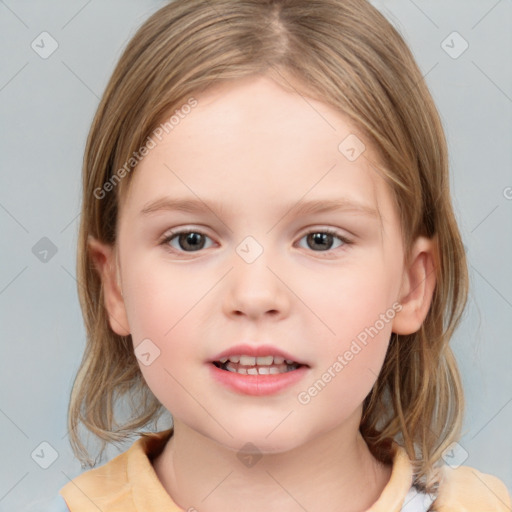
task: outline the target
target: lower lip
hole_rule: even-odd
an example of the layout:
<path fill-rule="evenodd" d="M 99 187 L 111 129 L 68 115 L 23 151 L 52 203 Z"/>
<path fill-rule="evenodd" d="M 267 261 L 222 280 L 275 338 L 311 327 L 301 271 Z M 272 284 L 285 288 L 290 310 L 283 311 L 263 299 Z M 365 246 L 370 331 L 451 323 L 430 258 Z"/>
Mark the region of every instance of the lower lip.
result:
<path fill-rule="evenodd" d="M 219 382 L 225 386 L 239 393 L 254 396 L 261 396 L 275 394 L 282 390 L 295 384 L 304 377 L 308 369 L 308 366 L 302 366 L 294 370 L 278 374 L 256 375 L 246 375 L 221 369 L 216 366 L 212 363 L 209 363 L 213 377 Z"/>

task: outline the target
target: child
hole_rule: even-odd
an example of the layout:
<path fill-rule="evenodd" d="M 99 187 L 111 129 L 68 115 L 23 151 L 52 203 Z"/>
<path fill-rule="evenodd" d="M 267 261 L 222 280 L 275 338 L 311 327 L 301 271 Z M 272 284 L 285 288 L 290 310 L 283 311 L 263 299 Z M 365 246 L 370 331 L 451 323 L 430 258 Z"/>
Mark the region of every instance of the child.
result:
<path fill-rule="evenodd" d="M 465 308 L 468 283 L 465 255 L 450 200 L 446 143 L 438 113 L 420 72 L 402 37 L 366 0 L 175 0 L 152 16 L 134 36 L 117 65 L 94 119 L 85 154 L 78 258 L 79 290 L 88 335 L 86 351 L 72 391 L 69 419 L 70 438 L 78 458 L 92 465 L 76 428 L 81 424 L 105 442 L 121 441 L 147 427 L 166 409 L 172 414 L 172 428 L 154 433 L 146 431 L 128 450 L 102 466 L 83 473 L 60 490 L 60 511 L 299 511 L 506 511 L 512 506 L 503 482 L 471 468 L 442 466 L 443 456 L 460 434 L 463 398 L 457 366 L 448 344 Z M 120 399 L 127 399 L 133 415 L 120 423 L 113 410 Z"/>

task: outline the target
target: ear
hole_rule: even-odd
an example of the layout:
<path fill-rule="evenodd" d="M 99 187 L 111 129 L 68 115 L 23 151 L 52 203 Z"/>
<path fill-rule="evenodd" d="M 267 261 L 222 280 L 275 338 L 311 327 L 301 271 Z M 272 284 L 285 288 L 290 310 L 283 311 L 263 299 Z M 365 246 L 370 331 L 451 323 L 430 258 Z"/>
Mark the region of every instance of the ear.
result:
<path fill-rule="evenodd" d="M 438 263 L 436 240 L 418 236 L 412 247 L 408 264 L 404 270 L 399 298 L 402 308 L 395 316 L 393 323 L 392 331 L 400 335 L 411 334 L 419 330 L 428 313 L 431 303 L 436 283 L 436 267 Z"/>
<path fill-rule="evenodd" d="M 117 265 L 115 246 L 103 243 L 91 236 L 88 238 L 88 248 L 91 258 L 102 281 L 103 293 L 105 303 L 104 305 L 108 313 L 110 326 L 115 333 L 122 336 L 130 335 L 130 331 L 120 284 L 118 263 Z"/>

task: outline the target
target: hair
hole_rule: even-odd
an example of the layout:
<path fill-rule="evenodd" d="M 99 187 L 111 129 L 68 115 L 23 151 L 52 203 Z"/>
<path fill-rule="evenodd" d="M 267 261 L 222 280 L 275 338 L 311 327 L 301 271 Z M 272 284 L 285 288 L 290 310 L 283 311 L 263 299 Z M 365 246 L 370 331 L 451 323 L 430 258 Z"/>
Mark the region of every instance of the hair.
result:
<path fill-rule="evenodd" d="M 390 463 L 392 439 L 403 446 L 413 464 L 416 485 L 431 492 L 436 486 L 435 469 L 444 449 L 460 436 L 464 401 L 459 372 L 449 342 L 463 314 L 468 294 L 467 260 L 450 199 L 447 145 L 439 114 L 420 70 L 401 35 L 376 8 L 364 0 L 175 0 L 154 13 L 137 31 L 120 58 L 97 109 L 87 141 L 83 165 L 83 197 L 77 256 L 78 291 L 87 333 L 85 352 L 72 389 L 68 418 L 71 445 L 79 460 L 92 464 L 76 429 L 81 423 L 104 443 L 123 441 L 158 417 L 164 410 L 144 381 L 134 354 L 131 337 L 115 335 L 109 324 L 100 277 L 87 250 L 89 236 L 115 246 L 118 210 L 136 166 L 126 170 L 126 164 L 168 114 L 187 99 L 213 85 L 250 76 L 271 74 L 282 86 L 318 100 L 344 114 L 378 153 L 379 161 L 372 163 L 389 185 L 400 218 L 406 261 L 415 238 L 422 235 L 436 241 L 435 266 L 436 284 L 430 308 L 420 329 L 411 335 L 392 334 L 383 367 L 369 395 L 364 400 L 360 430 L 373 454 L 384 463 Z M 119 425 L 114 410 L 117 400 L 129 396 L 133 415 Z"/>

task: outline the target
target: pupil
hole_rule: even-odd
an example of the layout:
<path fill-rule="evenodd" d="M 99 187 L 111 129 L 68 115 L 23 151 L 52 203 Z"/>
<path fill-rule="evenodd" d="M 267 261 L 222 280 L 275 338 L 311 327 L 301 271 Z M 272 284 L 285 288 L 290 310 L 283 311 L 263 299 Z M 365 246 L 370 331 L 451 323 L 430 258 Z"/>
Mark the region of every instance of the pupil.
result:
<path fill-rule="evenodd" d="M 198 239 L 203 236 L 199 233 L 190 233 L 182 234 L 180 237 L 180 246 L 184 249 L 188 248 L 185 246 L 187 246 L 193 250 L 201 249 L 204 244 L 204 239 L 202 244 L 198 243 Z M 184 244 L 181 242 L 185 242 Z"/>
<path fill-rule="evenodd" d="M 332 242 L 332 235 L 328 233 L 313 233 L 308 236 L 309 240 L 313 242 L 313 244 L 321 244 L 319 248 L 326 248 L 326 241 L 329 247 Z"/>

